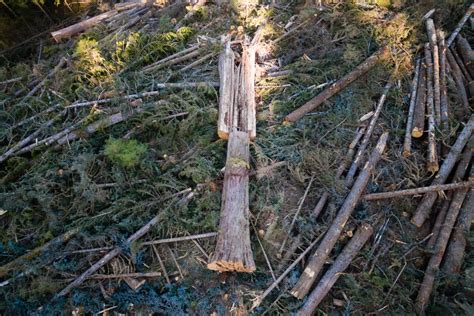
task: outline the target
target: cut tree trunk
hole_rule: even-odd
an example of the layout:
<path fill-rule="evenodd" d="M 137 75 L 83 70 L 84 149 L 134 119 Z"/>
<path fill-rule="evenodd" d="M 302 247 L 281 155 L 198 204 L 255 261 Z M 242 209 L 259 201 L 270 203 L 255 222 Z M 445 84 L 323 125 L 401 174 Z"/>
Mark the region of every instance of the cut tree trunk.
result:
<path fill-rule="evenodd" d="M 351 83 L 361 76 L 367 72 L 373 67 L 388 54 L 389 51 L 387 47 L 383 47 L 376 52 L 368 58 L 351 72 L 339 80 L 332 84 L 322 92 L 302 106 L 292 112 L 286 116 L 285 121 L 288 122 L 294 122 L 301 118 L 306 114 L 315 109 L 325 101 L 333 96 L 349 85 Z"/>
<path fill-rule="evenodd" d="M 367 224 L 363 224 L 355 233 L 352 238 L 337 257 L 337 258 L 333 264 L 324 275 L 319 283 L 311 293 L 302 308 L 298 311 L 297 315 L 302 316 L 311 316 L 317 307 L 324 298 L 341 275 L 347 268 L 373 233 L 373 229 L 371 225 Z"/>
<path fill-rule="evenodd" d="M 220 79 L 219 96 L 218 130 L 218 136 L 222 139 L 228 139 L 232 126 L 233 121 L 234 99 L 234 89 L 238 87 L 235 81 L 235 60 L 234 53 L 230 46 L 230 42 L 228 40 L 219 57 L 218 67 Z"/>
<path fill-rule="evenodd" d="M 423 60 L 420 72 L 420 76 L 414 113 L 411 135 L 416 138 L 420 138 L 423 134 L 425 126 L 426 99 L 426 64 Z"/>
<path fill-rule="evenodd" d="M 207 267 L 212 270 L 223 272 L 225 271 L 252 272 L 256 269 L 251 248 L 249 226 L 249 198 L 248 193 L 249 171 L 249 137 L 248 133 L 234 130 L 230 133 L 229 138 L 222 196 L 221 215 L 219 225 L 219 230 L 216 247 Z"/>
<path fill-rule="evenodd" d="M 417 95 L 419 75 L 420 71 L 421 60 L 417 59 L 412 83 L 410 101 L 407 117 L 406 130 L 404 139 L 403 152 L 403 157 L 407 157 L 411 155 L 411 145 L 412 141 L 411 137 L 411 133 L 413 126 L 413 120 L 415 109 Z"/>
<path fill-rule="evenodd" d="M 240 86 L 238 92 L 238 100 L 236 106 L 239 113 L 239 128 L 243 131 L 247 131 L 252 141 L 256 138 L 256 114 L 255 91 L 255 77 L 256 69 L 255 50 L 255 46 L 251 44 L 244 44 L 243 47 L 241 67 Z"/>
<path fill-rule="evenodd" d="M 429 43 L 426 43 L 424 49 L 425 47 L 425 55 L 427 66 L 427 103 L 428 125 L 428 148 L 427 167 L 428 171 L 433 173 L 437 172 L 439 168 L 438 161 L 437 149 L 435 132 L 436 126 L 436 116 L 434 102 L 433 77 L 433 67 Z"/>
<path fill-rule="evenodd" d="M 442 184 L 446 182 L 455 164 L 463 149 L 469 140 L 474 129 L 474 115 L 471 115 L 469 120 L 458 137 L 455 143 L 446 157 L 435 179 L 433 180 L 432 185 Z M 410 221 L 418 227 L 422 225 L 429 216 L 434 203 L 437 197 L 437 192 L 429 192 L 425 193 L 416 210 L 414 215 Z"/>
<path fill-rule="evenodd" d="M 347 196 L 337 215 L 317 249 L 310 259 L 306 267 L 297 283 L 292 290 L 291 294 L 300 299 L 304 298 L 310 290 L 318 275 L 322 269 L 330 253 L 340 236 L 346 223 L 364 191 L 372 174 L 386 147 L 388 137 L 388 133 L 383 133 L 376 146 L 370 155 L 369 159 L 360 173 L 350 192 Z"/>
<path fill-rule="evenodd" d="M 453 77 L 458 88 L 458 93 L 461 99 L 463 106 L 465 112 L 470 113 L 467 111 L 470 111 L 469 102 L 463 81 L 462 77 L 462 73 L 451 51 L 452 50 L 447 49 L 446 52 L 449 65 L 451 69 L 451 73 Z"/>
<path fill-rule="evenodd" d="M 447 91 L 447 80 L 446 57 L 446 49 L 444 37 L 444 32 L 438 31 L 437 37 L 438 39 L 438 43 L 440 54 L 439 53 L 440 75 L 440 95 L 441 125 L 442 129 L 446 134 L 449 129 L 448 110 L 449 111 Z"/>
<path fill-rule="evenodd" d="M 436 125 L 439 126 L 441 122 L 440 97 L 440 71 L 439 56 L 438 41 L 434 24 L 434 21 L 430 18 L 426 20 L 426 24 L 430 47 L 432 53 L 433 71 L 433 87 L 434 99 L 435 119 Z"/>

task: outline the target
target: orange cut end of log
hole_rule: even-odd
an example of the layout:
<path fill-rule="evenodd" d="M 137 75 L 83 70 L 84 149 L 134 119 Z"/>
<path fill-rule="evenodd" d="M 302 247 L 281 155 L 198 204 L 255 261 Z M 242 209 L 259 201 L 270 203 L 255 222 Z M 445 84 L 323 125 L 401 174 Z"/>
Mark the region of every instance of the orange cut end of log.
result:
<path fill-rule="evenodd" d="M 412 131 L 412 137 L 419 138 L 423 136 L 423 130 L 421 130 L 415 127 Z"/>
<path fill-rule="evenodd" d="M 211 270 L 222 272 L 243 272 L 250 273 L 255 271 L 257 267 L 253 266 L 245 266 L 244 263 L 240 262 L 220 261 L 216 261 L 208 263 L 207 268 Z"/>

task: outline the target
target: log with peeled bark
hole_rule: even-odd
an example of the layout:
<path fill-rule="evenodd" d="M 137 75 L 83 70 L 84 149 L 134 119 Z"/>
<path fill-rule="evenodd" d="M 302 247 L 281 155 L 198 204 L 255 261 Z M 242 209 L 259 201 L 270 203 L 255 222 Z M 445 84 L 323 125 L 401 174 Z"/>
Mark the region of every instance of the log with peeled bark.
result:
<path fill-rule="evenodd" d="M 217 241 L 215 250 L 207 266 L 209 269 L 222 272 L 227 271 L 248 272 L 252 272 L 256 269 L 254 261 L 250 242 L 249 221 L 249 197 L 248 193 L 249 173 L 249 144 L 250 140 L 247 132 L 232 130 L 229 136 L 223 188 L 222 195 L 221 213 Z"/>
<path fill-rule="evenodd" d="M 230 41 L 227 41 L 224 45 L 223 49 L 219 56 L 218 66 L 220 79 L 219 94 L 218 130 L 218 136 L 222 139 L 228 139 L 229 133 L 232 129 L 234 104 L 234 95 L 235 89 L 238 89 L 238 84 L 235 80 L 235 56 L 233 51 L 230 46 Z"/>
<path fill-rule="evenodd" d="M 301 307 L 297 313 L 298 316 L 311 316 L 320 303 L 328 293 L 332 287 L 347 268 L 373 233 L 373 229 L 371 225 L 367 224 L 363 224 L 360 228 L 357 229 L 354 235 L 338 256 L 335 261 L 321 279 L 321 280 L 308 297 L 305 304 Z"/>
<path fill-rule="evenodd" d="M 420 71 L 420 77 L 418 86 L 416 102 L 415 107 L 411 133 L 412 137 L 419 138 L 423 135 L 424 130 L 425 126 L 426 98 L 426 65 L 423 60 Z"/>
<path fill-rule="evenodd" d="M 413 80 L 412 82 L 411 91 L 410 102 L 407 117 L 406 130 L 404 139 L 403 150 L 403 157 L 407 157 L 411 155 L 411 144 L 412 142 L 411 133 L 413 126 L 413 120 L 417 95 L 419 75 L 420 71 L 421 60 L 418 58 L 416 61 Z"/>
<path fill-rule="evenodd" d="M 462 18 L 458 23 L 455 29 L 451 34 L 447 40 L 446 43 L 448 47 L 450 47 L 454 41 L 464 25 L 474 11 L 474 4 L 471 4 L 470 6 L 463 17 Z"/>
<path fill-rule="evenodd" d="M 243 49 L 241 59 L 241 71 L 239 87 L 237 103 L 235 106 L 239 114 L 238 121 L 238 125 L 241 130 L 248 132 L 251 140 L 256 139 L 256 114 L 255 91 L 256 58 L 255 51 L 257 47 L 253 44 L 243 44 Z"/>
<path fill-rule="evenodd" d="M 439 54 L 438 41 L 436 31 L 433 20 L 430 18 L 426 20 L 426 25 L 430 47 L 432 53 L 433 73 L 433 89 L 434 99 L 435 119 L 436 125 L 439 126 L 441 122 L 440 97 L 440 73 Z"/>
<path fill-rule="evenodd" d="M 458 89 L 458 93 L 461 99 L 463 107 L 466 112 L 470 111 L 469 102 L 462 77 L 462 73 L 451 51 L 452 50 L 447 49 L 446 52 L 447 59 L 451 70 L 451 73 Z"/>
<path fill-rule="evenodd" d="M 345 179 L 345 184 L 348 188 L 351 186 L 354 180 L 354 177 L 358 169 L 361 164 L 364 157 L 365 152 L 368 146 L 373 132 L 376 126 L 377 120 L 380 115 L 388 93 L 392 86 L 392 77 L 386 84 L 377 104 L 376 110 L 375 111 L 368 126 L 365 134 L 360 146 L 359 147 L 354 159 L 348 172 Z"/>
<path fill-rule="evenodd" d="M 135 3 L 128 3 L 127 5 L 118 7 L 117 8 L 88 19 L 51 33 L 51 35 L 56 42 L 58 42 L 62 39 L 66 38 L 70 38 L 75 35 L 88 29 L 93 27 L 103 21 L 116 15 L 121 11 L 127 10 L 139 5 L 141 4 L 137 2 Z"/>
<path fill-rule="evenodd" d="M 436 126 L 436 113 L 434 103 L 433 76 L 433 67 L 430 48 L 430 44 L 426 43 L 424 48 L 427 67 L 427 103 L 428 125 L 428 133 L 427 170 L 433 173 L 437 172 L 439 168 L 438 159 L 436 140 L 435 132 Z"/>
<path fill-rule="evenodd" d="M 445 133 L 449 130 L 448 112 L 449 108 L 448 104 L 447 87 L 447 80 L 446 57 L 446 47 L 444 37 L 444 32 L 439 30 L 438 31 L 437 36 L 438 40 L 439 52 L 440 76 L 440 95 L 441 125 L 442 129 Z"/>
<path fill-rule="evenodd" d="M 459 35 L 457 39 L 457 44 L 456 46 L 464 62 L 464 64 L 472 78 L 473 76 L 474 78 L 474 52 L 471 48 L 470 44 L 469 43 L 465 38 L 460 35 Z"/>
<path fill-rule="evenodd" d="M 304 298 L 310 290 L 318 275 L 322 269 L 330 253 L 340 236 L 346 223 L 364 191 L 373 172 L 378 162 L 381 158 L 386 146 L 388 137 L 388 133 L 384 133 L 380 137 L 376 146 L 370 156 L 364 167 L 361 171 L 351 190 L 347 196 L 337 215 L 314 254 L 311 257 L 299 280 L 290 293 L 300 299 Z"/>
<path fill-rule="evenodd" d="M 436 242 L 434 252 L 428 263 L 422 283 L 419 290 L 415 305 L 417 312 L 421 314 L 424 312 L 425 308 L 428 303 L 442 259 L 443 259 L 444 255 L 453 227 L 458 216 L 459 212 L 467 193 L 468 189 L 467 187 L 456 192 L 451 203 L 442 227 Z"/>
<path fill-rule="evenodd" d="M 306 114 L 315 109 L 325 101 L 333 96 L 349 85 L 351 83 L 367 72 L 388 55 L 389 51 L 387 47 L 383 47 L 377 51 L 363 62 L 363 63 L 359 65 L 351 72 L 339 80 L 332 84 L 327 88 L 315 97 L 302 106 L 292 112 L 286 116 L 285 121 L 288 122 L 294 122 L 301 118 Z"/>
<path fill-rule="evenodd" d="M 431 185 L 444 184 L 449 176 L 463 149 L 469 140 L 474 130 L 474 115 L 472 115 L 464 127 L 453 146 L 451 148 L 436 176 Z M 425 193 L 416 210 L 414 215 L 410 221 L 419 228 L 429 216 L 434 203 L 437 197 L 437 192 L 429 192 Z"/>

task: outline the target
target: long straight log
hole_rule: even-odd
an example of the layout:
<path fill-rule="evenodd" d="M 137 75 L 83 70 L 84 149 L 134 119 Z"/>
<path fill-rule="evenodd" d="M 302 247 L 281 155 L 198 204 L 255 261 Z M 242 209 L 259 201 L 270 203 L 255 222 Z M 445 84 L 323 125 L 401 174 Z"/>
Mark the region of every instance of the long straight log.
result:
<path fill-rule="evenodd" d="M 379 139 L 377 144 L 359 175 L 351 190 L 347 196 L 337 215 L 317 249 L 310 259 L 299 280 L 290 293 L 300 299 L 304 298 L 317 278 L 324 265 L 331 251 L 339 238 L 346 223 L 364 191 L 372 174 L 386 147 L 388 137 L 388 133 L 384 133 Z"/>
<path fill-rule="evenodd" d="M 219 271 L 253 272 L 256 269 L 251 248 L 249 228 L 249 197 L 248 193 L 249 171 L 249 144 L 250 140 L 247 132 L 234 130 L 230 133 L 229 138 L 222 196 L 221 214 L 216 247 L 214 252 L 207 266 L 209 269 Z"/>
<path fill-rule="evenodd" d="M 187 61 L 199 56 L 203 53 L 199 50 L 195 50 L 185 55 L 177 57 L 166 62 L 153 66 L 149 66 L 142 69 L 142 72 L 145 73 L 156 71 L 163 68 L 167 67 Z"/>
<path fill-rule="evenodd" d="M 446 133 L 449 128 L 448 110 L 449 111 L 447 91 L 447 81 L 446 58 L 446 49 L 444 37 L 444 32 L 439 30 L 437 35 L 438 41 L 439 50 L 440 54 L 439 53 L 440 75 L 440 96 L 441 124 L 442 130 Z"/>
<path fill-rule="evenodd" d="M 406 130 L 404 139 L 403 152 L 403 157 L 407 157 L 411 155 L 411 144 L 412 142 L 411 133 L 413 126 L 413 120 L 415 109 L 417 95 L 419 75 L 420 71 L 421 60 L 418 58 L 416 62 L 415 70 L 411 88 L 411 92 L 410 101 L 407 117 Z"/>
<path fill-rule="evenodd" d="M 424 131 L 425 125 L 426 99 L 426 88 L 427 88 L 426 84 L 427 80 L 426 75 L 426 64 L 423 59 L 420 71 L 420 76 L 415 107 L 411 133 L 413 137 L 418 138 L 422 136 Z"/>
<path fill-rule="evenodd" d="M 375 111 L 368 126 L 367 130 L 357 152 L 349 170 L 346 176 L 345 183 L 347 187 L 351 186 L 354 180 L 354 177 L 358 169 L 361 164 L 366 150 L 368 146 L 371 139 L 372 134 L 375 128 L 378 118 L 380 115 L 387 96 L 389 91 L 392 86 L 391 77 L 385 86 L 381 96 L 380 97 Z"/>
<path fill-rule="evenodd" d="M 434 173 L 438 171 L 439 167 L 435 132 L 436 124 L 436 116 L 434 102 L 433 77 L 433 67 L 430 48 L 430 44 L 426 43 L 424 49 L 425 53 L 425 57 L 427 65 L 427 103 L 428 125 L 428 146 L 427 167 L 428 171 Z"/>
<path fill-rule="evenodd" d="M 393 198 L 406 196 L 422 194 L 429 192 L 437 192 L 449 190 L 455 190 L 468 187 L 474 187 L 474 182 L 470 181 L 465 182 L 461 182 L 446 184 L 441 184 L 424 187 L 387 192 L 379 193 L 374 193 L 368 194 L 363 197 L 363 200 L 370 201 Z"/>
<path fill-rule="evenodd" d="M 152 68 L 161 64 L 165 63 L 169 61 L 190 53 L 196 51 L 199 47 L 199 45 L 194 45 L 192 46 L 162 59 L 144 67 L 142 70 L 146 70 L 147 69 Z"/>
<path fill-rule="evenodd" d="M 474 52 L 471 48 L 470 44 L 469 43 L 465 38 L 460 35 L 459 35 L 457 40 L 457 44 L 456 46 L 464 62 L 464 64 L 472 79 L 473 76 L 474 78 Z"/>
<path fill-rule="evenodd" d="M 433 71 L 433 88 L 434 98 L 435 120 L 436 124 L 439 126 L 441 122 L 440 97 L 440 73 L 439 54 L 438 41 L 433 19 L 430 18 L 426 20 L 426 25 L 430 47 L 432 53 Z"/>
<path fill-rule="evenodd" d="M 451 51 L 452 50 L 447 49 L 446 51 L 447 57 L 451 71 L 453 77 L 458 88 L 458 93 L 461 99 L 463 107 L 465 112 L 470 113 L 467 111 L 470 111 L 469 102 L 463 81 L 462 77 L 462 73 Z"/>
<path fill-rule="evenodd" d="M 415 305 L 417 312 L 421 314 L 424 310 L 429 301 L 429 298 L 433 289 L 434 284 L 437 273 L 442 260 L 454 225 L 459 213 L 459 211 L 467 194 L 468 188 L 464 188 L 455 193 L 439 235 L 435 247 L 435 251 L 427 266 L 423 280 L 419 290 Z"/>
<path fill-rule="evenodd" d="M 238 85 L 235 81 L 235 56 L 233 51 L 230 46 L 230 42 L 229 41 L 223 45 L 225 46 L 219 56 L 219 60 L 218 65 L 220 82 L 219 91 L 219 102 L 218 125 L 218 136 L 222 139 L 228 139 L 232 127 L 234 111 L 234 92 Z"/>
<path fill-rule="evenodd" d="M 294 122 L 301 118 L 306 114 L 315 109 L 325 101 L 333 96 L 349 85 L 351 83 L 361 76 L 367 72 L 373 67 L 380 61 L 385 58 L 389 51 L 387 47 L 383 47 L 376 52 L 368 58 L 361 64 L 357 66 L 354 70 L 339 80 L 332 84 L 327 88 L 315 97 L 302 106 L 292 112 L 286 116 L 285 121 L 288 122 Z"/>
<path fill-rule="evenodd" d="M 464 64 L 463 60 L 455 48 L 451 48 L 450 50 L 456 61 L 456 62 L 460 69 L 463 77 L 466 81 L 467 84 L 472 81 L 472 77 L 470 73 Z"/>
<path fill-rule="evenodd" d="M 366 128 L 366 126 L 361 126 L 357 131 L 355 136 L 351 143 L 349 145 L 348 150 L 344 159 L 341 164 L 338 168 L 336 175 L 337 179 L 341 177 L 345 170 L 351 163 L 353 160 L 356 148 L 359 142 L 363 136 L 365 132 Z"/>
<path fill-rule="evenodd" d="M 463 149 L 469 140 L 474 130 L 474 115 L 472 115 L 464 127 L 462 131 L 459 135 L 455 143 L 446 157 L 435 179 L 433 180 L 432 185 L 442 184 L 445 183 Z M 410 221 L 419 228 L 429 216 L 434 203 L 437 197 L 437 192 L 429 192 L 425 193 L 416 210 L 414 215 Z"/>
<path fill-rule="evenodd" d="M 454 41 L 464 25 L 474 11 L 474 4 L 471 4 L 470 6 L 463 17 L 462 18 L 458 23 L 455 29 L 451 34 L 447 40 L 446 43 L 448 47 L 450 47 Z"/>
<path fill-rule="evenodd" d="M 312 213 L 312 217 L 313 215 L 315 219 L 316 218 L 319 216 L 323 209 L 329 197 L 329 193 L 328 192 L 324 192 L 323 194 L 316 205 Z"/>
<path fill-rule="evenodd" d="M 238 102 L 236 105 L 239 110 L 239 126 L 243 131 L 247 131 L 251 140 L 256 139 L 256 114 L 255 91 L 256 56 L 255 52 L 256 48 L 254 44 L 244 44 L 242 55 L 240 85 L 238 92 L 239 97 Z"/>
<path fill-rule="evenodd" d="M 329 292 L 332 287 L 347 268 L 373 233 L 373 229 L 371 225 L 367 224 L 363 224 L 359 229 L 357 229 L 353 237 L 344 248 L 335 261 L 321 279 L 319 283 L 311 293 L 303 306 L 296 314 L 300 316 L 311 316 L 320 303 Z"/>

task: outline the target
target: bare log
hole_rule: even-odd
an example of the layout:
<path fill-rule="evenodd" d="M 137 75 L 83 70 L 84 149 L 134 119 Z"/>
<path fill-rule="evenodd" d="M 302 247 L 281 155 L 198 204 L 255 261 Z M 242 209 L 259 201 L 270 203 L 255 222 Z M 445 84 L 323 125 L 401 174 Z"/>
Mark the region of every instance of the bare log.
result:
<path fill-rule="evenodd" d="M 353 237 L 344 248 L 330 268 L 324 275 L 319 283 L 311 293 L 303 306 L 298 310 L 297 315 L 302 316 L 311 316 L 317 307 L 327 294 L 343 272 L 344 272 L 356 256 L 373 233 L 373 229 L 371 225 L 367 224 L 363 224 L 359 229 L 357 229 Z"/>
<path fill-rule="evenodd" d="M 249 138 L 248 133 L 234 130 L 230 133 L 229 138 L 222 196 L 221 215 L 219 225 L 219 232 L 216 247 L 207 267 L 212 270 L 223 272 L 224 271 L 253 272 L 256 268 L 253 258 L 250 241 L 249 224 L 249 199 L 248 192 L 249 170 Z"/>
<path fill-rule="evenodd" d="M 355 152 L 355 150 L 360 140 L 363 136 L 366 129 L 365 125 L 359 128 L 351 143 L 349 145 L 348 150 L 344 159 L 340 166 L 339 166 L 337 171 L 336 176 L 337 179 L 341 177 L 345 170 L 351 163 L 353 160 Z"/>
<path fill-rule="evenodd" d="M 453 191 L 449 191 L 446 195 L 446 199 L 443 202 L 439 210 L 434 224 L 432 230 L 431 236 L 428 241 L 426 245 L 427 250 L 428 249 L 433 249 L 440 232 L 442 226 L 445 220 L 447 212 L 453 196 Z"/>
<path fill-rule="evenodd" d="M 446 157 L 435 179 L 433 180 L 432 185 L 442 184 L 445 183 L 448 178 L 450 173 L 463 149 L 469 140 L 474 129 L 474 115 L 471 115 L 469 120 L 458 137 L 455 143 Z M 412 223 L 419 227 L 423 224 L 430 214 L 433 205 L 437 197 L 437 192 L 429 192 L 425 193 L 416 210 L 414 215 L 411 220 Z"/>
<path fill-rule="evenodd" d="M 187 61 L 196 57 L 200 56 L 202 52 L 199 50 L 195 50 L 183 56 L 180 56 L 163 63 L 158 64 L 154 66 L 148 66 L 142 69 L 142 73 L 146 73 L 154 71 L 177 64 Z"/>
<path fill-rule="evenodd" d="M 154 278 L 162 276 L 162 272 L 146 272 L 144 273 L 134 273 L 114 274 L 95 274 L 88 277 L 88 279 L 102 280 L 103 279 L 110 279 L 131 278 Z"/>
<path fill-rule="evenodd" d="M 159 65 L 163 64 L 179 57 L 186 55 L 195 51 L 199 48 L 199 45 L 193 45 L 193 46 L 178 52 L 160 60 L 152 64 L 146 66 L 142 69 L 144 70 L 155 67 Z"/>
<path fill-rule="evenodd" d="M 463 59 L 465 67 L 467 68 L 467 72 L 471 75 L 471 79 L 474 75 L 474 52 L 471 48 L 470 44 L 469 43 L 465 38 L 460 35 L 459 35 L 457 40 L 457 44 L 456 46 Z"/>
<path fill-rule="evenodd" d="M 436 124 L 436 116 L 434 104 L 433 77 L 433 67 L 429 43 L 426 43 L 424 48 L 425 52 L 425 56 L 427 67 L 427 103 L 428 125 L 428 148 L 427 167 L 428 171 L 434 173 L 438 171 L 439 167 L 435 132 Z"/>
<path fill-rule="evenodd" d="M 2 81 L 1 80 L 0 85 L 6 85 L 8 84 L 17 82 L 22 80 L 24 78 L 22 77 L 17 77 L 15 78 L 10 79 L 8 80 Z"/>
<path fill-rule="evenodd" d="M 320 199 L 316 205 L 312 213 L 312 217 L 313 215 L 316 219 L 318 217 L 326 204 L 327 201 L 329 197 L 329 193 L 328 192 L 324 192 Z"/>
<path fill-rule="evenodd" d="M 256 138 L 256 114 L 255 91 L 256 58 L 255 53 L 256 46 L 252 44 L 244 44 L 242 54 L 240 83 L 238 93 L 239 98 L 236 106 L 239 112 L 239 128 L 243 131 L 247 131 L 252 141 Z"/>
<path fill-rule="evenodd" d="M 456 49 L 452 48 L 450 48 L 450 50 L 456 61 L 456 62 L 460 69 L 463 77 L 466 81 L 467 84 L 472 81 L 472 77 L 470 73 L 464 64 L 463 60 L 459 54 L 458 53 Z"/>
<path fill-rule="evenodd" d="M 224 48 L 220 54 L 218 64 L 220 81 L 219 94 L 218 132 L 218 136 L 222 139 L 228 139 L 232 127 L 234 112 L 234 93 L 238 86 L 237 82 L 235 80 L 235 56 L 233 51 L 230 46 L 230 41 L 224 44 Z"/>
<path fill-rule="evenodd" d="M 447 57 L 451 70 L 452 75 L 458 88 L 458 92 L 462 102 L 464 110 L 468 113 L 470 113 L 466 111 L 470 111 L 468 98 L 467 95 L 463 81 L 462 77 L 462 73 L 451 51 L 452 50 L 446 49 Z"/>
<path fill-rule="evenodd" d="M 396 191 L 387 192 L 379 193 L 373 193 L 365 195 L 364 198 L 365 200 L 370 201 L 385 199 L 400 197 L 406 196 L 423 194 L 429 192 L 437 192 L 449 190 L 455 190 L 463 188 L 470 187 L 474 186 L 474 182 L 470 181 L 465 182 L 461 182 L 446 184 L 439 184 L 425 187 L 421 187 Z"/>
<path fill-rule="evenodd" d="M 468 190 L 468 188 L 464 188 L 455 193 L 439 235 L 435 247 L 435 251 L 427 266 L 423 280 L 419 290 L 415 305 L 416 310 L 421 314 L 424 310 L 429 301 L 429 298 L 433 289 L 434 284 L 437 273 L 442 260 L 454 225 Z"/>
<path fill-rule="evenodd" d="M 380 97 L 375 111 L 368 126 L 367 130 L 357 152 L 345 179 L 345 183 L 347 187 L 350 187 L 354 181 L 354 177 L 358 169 L 361 164 L 366 150 L 369 144 L 371 137 L 376 125 L 378 118 L 379 117 L 389 91 L 392 86 L 391 77 L 385 86 L 381 96 Z"/>
<path fill-rule="evenodd" d="M 438 43 L 440 54 L 439 53 L 440 75 L 440 94 L 441 126 L 443 131 L 447 132 L 449 129 L 448 110 L 449 108 L 448 104 L 447 87 L 447 80 L 446 57 L 446 49 L 444 37 L 444 32 L 439 30 L 438 31 L 437 37 L 438 39 Z"/>
<path fill-rule="evenodd" d="M 351 83 L 361 76 L 367 72 L 373 67 L 387 55 L 389 51 L 387 47 L 383 47 L 376 52 L 371 56 L 365 60 L 362 64 L 358 65 L 354 70 L 339 80 L 332 84 L 315 97 L 302 106 L 292 112 L 286 116 L 285 121 L 288 122 L 294 122 L 302 117 L 306 114 L 315 109 L 325 101 L 339 92 L 346 87 Z"/>
<path fill-rule="evenodd" d="M 309 291 L 321 270 L 325 262 L 338 239 L 345 225 L 366 187 L 370 177 L 385 149 L 388 137 L 388 133 L 384 133 L 379 139 L 377 144 L 364 167 L 361 171 L 354 185 L 346 198 L 337 215 L 317 249 L 310 259 L 306 267 L 297 283 L 292 290 L 291 294 L 300 299 L 304 298 Z"/>
<path fill-rule="evenodd" d="M 435 120 L 436 124 L 439 126 L 441 122 L 440 97 L 440 71 L 439 56 L 438 41 L 436 31 L 433 20 L 430 18 L 426 20 L 426 25 L 430 46 L 432 54 L 433 70 L 433 88 L 434 98 Z"/>
<path fill-rule="evenodd" d="M 421 60 L 418 58 L 416 62 L 415 70 L 411 88 L 411 92 L 409 108 L 407 116 L 406 130 L 404 139 L 403 152 L 403 157 L 407 157 L 411 155 L 411 145 L 412 141 L 411 137 L 411 133 L 413 126 L 413 120 L 415 109 L 417 95 L 419 75 L 420 71 Z"/>
<path fill-rule="evenodd" d="M 167 243 L 178 242 L 192 240 L 204 238 L 208 238 L 212 237 L 217 236 L 217 233 L 213 232 L 209 232 L 211 233 L 206 233 L 188 236 L 177 237 L 171 238 L 162 239 L 144 242 L 140 244 L 142 245 L 153 245 Z"/>
<path fill-rule="evenodd" d="M 413 120 L 412 129 L 411 133 L 413 137 L 418 138 L 422 136 L 424 131 L 425 125 L 426 101 L 426 90 L 427 86 L 426 84 L 427 80 L 426 75 L 426 64 L 423 60 L 420 71 L 420 76 L 418 88 Z"/>
<path fill-rule="evenodd" d="M 189 70 L 205 62 L 215 56 L 215 53 L 213 52 L 209 53 L 204 56 L 186 66 L 179 70 L 180 72 L 184 72 Z"/>
<path fill-rule="evenodd" d="M 447 40 L 446 43 L 448 47 L 450 47 L 459 33 L 466 22 L 474 11 L 474 4 L 471 4 L 464 16 L 462 18 L 457 25 L 455 29 L 451 34 Z"/>

